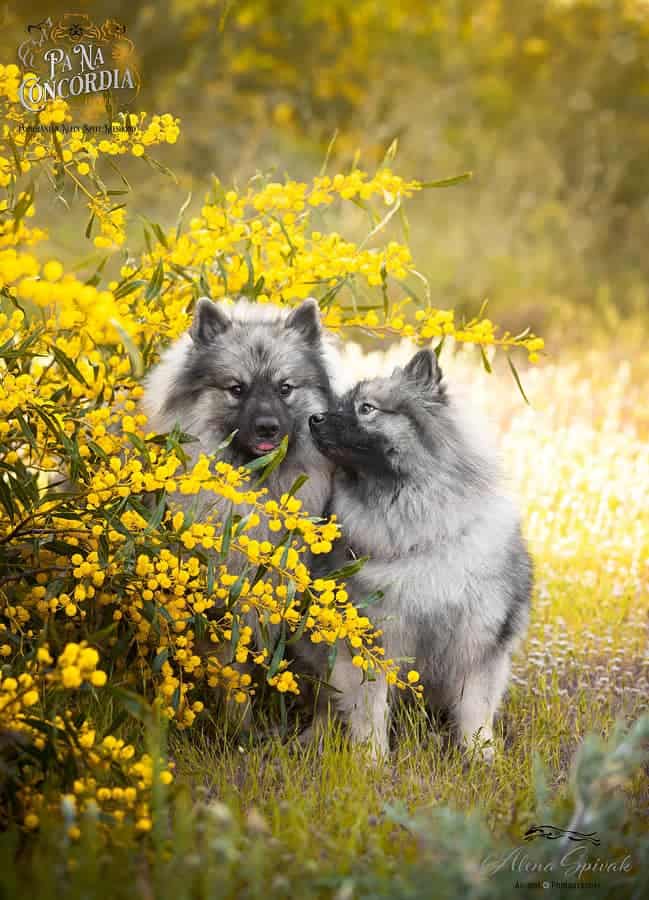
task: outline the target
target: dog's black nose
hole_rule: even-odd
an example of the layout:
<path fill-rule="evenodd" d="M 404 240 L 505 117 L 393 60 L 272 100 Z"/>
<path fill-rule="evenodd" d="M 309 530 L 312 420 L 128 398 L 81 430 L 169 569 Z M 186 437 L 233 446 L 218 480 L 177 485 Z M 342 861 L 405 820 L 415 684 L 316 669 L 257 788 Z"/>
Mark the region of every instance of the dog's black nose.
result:
<path fill-rule="evenodd" d="M 265 416 L 255 419 L 255 432 L 258 437 L 269 438 L 275 438 L 279 434 L 280 426 L 278 419 L 271 416 Z"/>
<path fill-rule="evenodd" d="M 316 425 L 321 424 L 325 421 L 326 415 L 323 413 L 318 413 L 310 416 L 309 421 L 309 425 Z"/>

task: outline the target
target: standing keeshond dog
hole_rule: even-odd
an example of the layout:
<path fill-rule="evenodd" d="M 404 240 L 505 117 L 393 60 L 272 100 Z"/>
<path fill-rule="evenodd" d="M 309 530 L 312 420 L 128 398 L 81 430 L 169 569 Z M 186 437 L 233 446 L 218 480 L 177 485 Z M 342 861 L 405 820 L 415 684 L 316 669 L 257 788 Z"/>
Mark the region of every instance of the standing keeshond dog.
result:
<path fill-rule="evenodd" d="M 500 491 L 498 465 L 469 433 L 447 391 L 435 353 L 423 349 L 389 377 L 360 382 L 327 412 L 313 414 L 309 423 L 317 448 L 335 464 L 331 511 L 337 515 L 347 546 L 356 557 L 371 557 L 349 583 L 352 598 L 357 602 L 379 589 L 384 596 L 369 610 L 373 623 L 382 630 L 386 658 L 414 658 L 430 707 L 449 712 L 462 742 L 469 745 L 478 733 L 485 757 L 492 757 L 492 720 L 507 685 L 512 650 L 528 624 L 533 569 L 514 504 Z M 384 678 L 361 683 L 361 673 L 341 647 L 328 683 L 340 693 L 335 697 L 355 740 L 371 740 L 375 752 L 388 749 L 388 687 Z"/>
<path fill-rule="evenodd" d="M 290 489 L 298 476 L 305 473 L 309 477 L 299 493 L 305 509 L 312 515 L 321 515 L 330 494 L 333 466 L 317 451 L 309 427 L 309 417 L 326 409 L 331 401 L 330 371 L 332 351 L 323 333 L 317 302 L 310 298 L 291 311 L 272 305 L 261 305 L 240 300 L 230 306 L 201 297 L 197 303 L 191 328 L 163 353 L 160 363 L 147 376 L 143 405 L 151 429 L 165 433 L 176 425 L 199 440 L 186 445 L 185 449 L 195 460 L 199 453 L 213 454 L 235 432 L 232 442 L 219 450 L 219 458 L 239 467 L 276 449 L 284 437 L 288 438 L 288 451 L 281 465 L 270 475 L 265 485 L 274 500 Z M 229 505 L 202 492 L 198 515 L 203 515 L 214 506 L 220 513 Z M 174 495 L 174 501 L 189 506 L 194 498 Z M 263 524 L 256 531 L 261 535 Z"/>

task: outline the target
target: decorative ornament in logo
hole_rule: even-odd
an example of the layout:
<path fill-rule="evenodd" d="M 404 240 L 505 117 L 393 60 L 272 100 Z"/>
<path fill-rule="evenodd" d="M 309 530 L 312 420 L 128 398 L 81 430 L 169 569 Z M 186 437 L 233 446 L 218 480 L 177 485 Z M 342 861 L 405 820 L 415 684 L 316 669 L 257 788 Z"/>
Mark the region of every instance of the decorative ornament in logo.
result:
<path fill-rule="evenodd" d="M 78 97 L 89 99 L 94 94 L 110 92 L 111 104 L 118 108 L 125 108 L 136 98 L 140 88 L 140 76 L 133 62 L 134 44 L 126 35 L 126 26 L 109 18 L 100 27 L 85 14 L 67 13 L 56 23 L 49 17 L 37 24 L 27 26 L 29 37 L 18 47 L 18 56 L 24 68 L 19 94 L 22 105 L 30 111 L 37 112 L 43 109 L 48 101 L 62 99 L 68 102 Z"/>

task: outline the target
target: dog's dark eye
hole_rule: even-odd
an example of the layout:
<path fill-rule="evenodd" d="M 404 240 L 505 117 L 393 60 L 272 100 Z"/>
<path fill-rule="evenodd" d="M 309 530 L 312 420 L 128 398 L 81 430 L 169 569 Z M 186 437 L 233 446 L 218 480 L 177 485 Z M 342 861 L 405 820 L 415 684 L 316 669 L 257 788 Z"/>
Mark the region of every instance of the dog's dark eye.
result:
<path fill-rule="evenodd" d="M 243 386 L 240 384 L 232 384 L 227 389 L 228 391 L 233 397 L 238 398 L 242 396 L 243 392 Z"/>
<path fill-rule="evenodd" d="M 283 383 L 280 385 L 279 392 L 281 397 L 287 397 L 293 392 L 294 386 L 289 383 Z"/>
<path fill-rule="evenodd" d="M 359 406 L 359 413 L 362 415 L 368 415 L 372 412 L 376 410 L 376 407 L 369 403 L 365 402 Z"/>

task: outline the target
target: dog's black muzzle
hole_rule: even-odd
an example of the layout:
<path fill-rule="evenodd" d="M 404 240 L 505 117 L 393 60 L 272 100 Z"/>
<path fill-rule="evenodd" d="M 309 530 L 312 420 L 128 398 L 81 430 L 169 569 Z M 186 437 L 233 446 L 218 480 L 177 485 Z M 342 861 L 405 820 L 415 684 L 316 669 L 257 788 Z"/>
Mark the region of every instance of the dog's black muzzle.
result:
<path fill-rule="evenodd" d="M 316 441 L 316 443 L 321 442 L 329 443 L 335 435 L 335 415 L 328 413 L 317 413 L 309 416 L 309 427 L 312 435 Z"/>
<path fill-rule="evenodd" d="M 348 435 L 348 424 L 344 416 L 334 411 L 319 413 L 309 416 L 309 426 L 314 442 L 319 450 L 326 455 L 332 457 L 338 457 L 345 454 Z"/>

